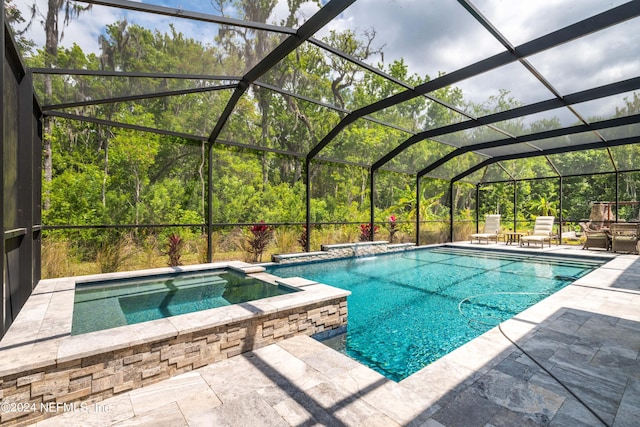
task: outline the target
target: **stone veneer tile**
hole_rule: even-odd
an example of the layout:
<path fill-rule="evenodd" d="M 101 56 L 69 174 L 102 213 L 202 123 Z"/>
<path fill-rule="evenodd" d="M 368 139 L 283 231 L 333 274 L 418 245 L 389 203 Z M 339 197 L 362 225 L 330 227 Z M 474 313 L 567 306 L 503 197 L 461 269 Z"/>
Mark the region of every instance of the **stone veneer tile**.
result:
<path fill-rule="evenodd" d="M 58 363 L 130 347 L 151 341 L 155 341 L 174 337 L 178 335 L 176 328 L 165 318 L 147 322 L 83 334 L 69 337 L 61 342 L 58 352 Z"/>

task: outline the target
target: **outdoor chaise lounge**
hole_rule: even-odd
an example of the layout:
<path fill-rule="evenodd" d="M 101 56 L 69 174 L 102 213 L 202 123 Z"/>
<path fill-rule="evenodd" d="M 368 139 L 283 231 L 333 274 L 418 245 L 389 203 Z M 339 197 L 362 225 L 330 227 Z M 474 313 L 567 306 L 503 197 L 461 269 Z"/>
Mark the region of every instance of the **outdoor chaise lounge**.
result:
<path fill-rule="evenodd" d="M 471 243 L 473 243 L 474 239 L 478 239 L 479 244 L 481 240 L 486 240 L 487 244 L 489 243 L 489 240 L 493 240 L 497 241 L 500 228 L 500 224 L 501 214 L 494 214 L 492 215 L 486 215 L 485 220 L 484 229 L 484 233 L 476 233 L 471 235 Z"/>
<path fill-rule="evenodd" d="M 638 249 L 639 229 L 640 225 L 636 223 L 613 223 L 610 228 L 612 243 L 612 252 L 623 252 L 638 253 Z"/>
<path fill-rule="evenodd" d="M 611 240 L 610 236 L 606 230 L 602 229 L 594 229 L 591 223 L 586 223 L 582 222 L 579 224 L 582 229 L 582 232 L 585 237 L 585 240 L 583 245 L 583 249 L 596 248 L 603 248 L 609 251 L 611 244 Z"/>
<path fill-rule="evenodd" d="M 555 219 L 555 216 L 538 216 L 535 222 L 533 231 L 531 235 L 523 236 L 520 241 L 520 246 L 524 246 L 526 242 L 528 247 L 530 243 L 540 243 L 543 248 L 544 246 L 544 242 L 549 241 L 549 248 L 551 245 L 551 240 L 558 237 L 553 234 L 553 227 Z"/>

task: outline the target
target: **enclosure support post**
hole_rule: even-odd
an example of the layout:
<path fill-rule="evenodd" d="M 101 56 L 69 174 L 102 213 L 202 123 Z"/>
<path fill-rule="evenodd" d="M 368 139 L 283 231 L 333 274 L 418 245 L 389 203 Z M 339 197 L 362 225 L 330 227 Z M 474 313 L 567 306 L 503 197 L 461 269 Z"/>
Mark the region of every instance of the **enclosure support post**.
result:
<path fill-rule="evenodd" d="M 450 209 L 450 217 L 449 224 L 450 228 L 449 237 L 449 241 L 452 242 L 454 241 L 454 202 L 453 204 L 454 198 L 453 194 L 454 190 L 454 181 L 451 181 L 450 186 L 450 193 L 449 197 Z"/>
<path fill-rule="evenodd" d="M 476 232 L 477 233 L 479 233 L 479 210 L 480 202 L 479 204 L 480 190 L 480 183 L 476 184 L 475 211 Z"/>
<path fill-rule="evenodd" d="M 517 233 L 517 182 L 515 179 L 513 182 L 513 231 Z"/>
<path fill-rule="evenodd" d="M 370 169 L 369 177 L 370 179 L 370 237 L 370 241 L 374 241 L 374 233 L 375 235 L 374 227 L 375 215 L 374 211 L 375 195 L 374 196 L 375 190 L 375 180 L 374 175 L 375 173 L 373 169 Z"/>
<path fill-rule="evenodd" d="M 213 262 L 213 188 L 212 184 L 213 180 L 213 143 L 209 142 L 208 145 L 208 173 L 207 177 L 208 183 L 207 212 L 207 260 L 209 263 Z"/>
<path fill-rule="evenodd" d="M 420 176 L 417 176 L 416 181 L 416 228 L 415 226 L 416 232 L 416 246 L 420 246 L 420 193 L 421 195 L 420 186 Z"/>
<path fill-rule="evenodd" d="M 307 157 L 305 160 L 304 174 L 305 172 L 305 181 L 306 199 L 305 203 L 306 225 L 306 234 L 305 251 L 308 252 L 310 251 L 311 234 L 311 228 L 310 224 L 311 220 L 311 214 L 310 210 L 311 204 L 311 199 L 310 166 L 310 161 Z"/>
<path fill-rule="evenodd" d="M 562 231 L 564 219 L 563 216 L 563 178 L 561 175 L 559 178 L 559 193 L 560 197 L 559 202 L 559 214 L 558 212 L 559 220 L 559 240 L 558 244 L 562 242 Z"/>
<path fill-rule="evenodd" d="M 615 208 L 616 206 L 615 222 L 617 223 L 619 219 L 618 213 L 619 209 L 619 173 L 617 170 L 615 173 Z"/>

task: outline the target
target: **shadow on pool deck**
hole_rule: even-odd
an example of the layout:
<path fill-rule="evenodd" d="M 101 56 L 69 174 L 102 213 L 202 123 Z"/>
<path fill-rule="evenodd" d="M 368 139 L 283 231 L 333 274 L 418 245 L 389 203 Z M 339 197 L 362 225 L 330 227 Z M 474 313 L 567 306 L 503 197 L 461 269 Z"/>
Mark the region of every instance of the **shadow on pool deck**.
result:
<path fill-rule="evenodd" d="M 512 344 L 497 327 L 399 383 L 393 381 L 305 336 L 296 337 L 106 400 L 84 412 L 68 412 L 44 421 L 37 425 L 66 425 L 85 422 L 97 425 L 244 425 L 303 426 L 320 425 L 341 426 L 364 425 L 485 426 L 542 425 L 633 426 L 640 417 L 640 309 L 640 260 L 632 255 L 616 259 L 501 325 L 501 330 L 519 346 Z"/>

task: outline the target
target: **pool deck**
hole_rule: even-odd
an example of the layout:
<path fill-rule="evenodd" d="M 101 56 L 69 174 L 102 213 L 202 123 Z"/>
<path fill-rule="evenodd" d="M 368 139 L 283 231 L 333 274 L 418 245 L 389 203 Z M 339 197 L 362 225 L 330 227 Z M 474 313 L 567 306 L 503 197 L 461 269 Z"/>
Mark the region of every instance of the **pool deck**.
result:
<path fill-rule="evenodd" d="M 637 426 L 640 413 L 640 256 L 619 254 L 604 266 L 430 365 L 401 382 L 396 383 L 306 336 L 298 336 L 138 389 L 38 422 L 38 426 L 94 425 L 99 426 L 197 426 L 201 425 L 230 426 L 304 426 L 319 425 L 342 426 L 384 426 L 405 425 L 428 426 L 603 426 Z M 553 246 L 541 252 L 583 255 L 608 255 L 598 251 L 586 251 L 564 246 Z M 473 247 L 511 249 L 501 243 Z M 534 249 L 510 248 L 515 251 L 540 252 Z"/>

